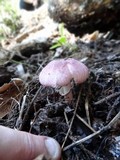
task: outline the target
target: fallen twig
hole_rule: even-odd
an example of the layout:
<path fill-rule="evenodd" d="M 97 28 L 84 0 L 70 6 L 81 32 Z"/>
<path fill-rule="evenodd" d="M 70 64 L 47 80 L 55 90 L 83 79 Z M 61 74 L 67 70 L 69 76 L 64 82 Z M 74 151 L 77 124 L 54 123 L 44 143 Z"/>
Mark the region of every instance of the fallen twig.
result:
<path fill-rule="evenodd" d="M 76 117 L 86 126 L 90 129 L 93 133 L 96 132 L 86 121 L 77 114 L 76 113 Z"/>
<path fill-rule="evenodd" d="M 71 144 L 67 146 L 62 150 L 65 151 L 75 146 L 79 145 L 84 142 L 98 135 L 99 135 L 104 132 L 111 128 L 117 121 L 120 117 L 120 111 L 108 124 L 101 129 L 97 131 L 94 133 L 93 133 L 86 137 L 75 142 L 74 142 Z"/>
<path fill-rule="evenodd" d="M 33 115 L 34 111 L 34 105 L 33 104 L 41 89 L 41 86 L 37 91 L 31 102 L 30 106 L 28 108 L 24 116 L 23 121 L 21 125 L 20 130 L 24 130 L 23 131 L 26 129 L 26 125 L 27 126 L 29 130 L 30 124 L 29 119 L 31 115 L 31 112 Z"/>
<path fill-rule="evenodd" d="M 120 97 L 117 97 L 115 101 L 111 107 L 111 109 L 108 113 L 106 120 L 106 122 L 109 122 L 112 112 L 114 111 L 117 106 L 117 105 L 119 102 Z"/>
<path fill-rule="evenodd" d="M 91 126 L 90 117 L 89 108 L 88 95 L 85 100 L 85 105 L 86 115 L 89 126 Z"/>
<path fill-rule="evenodd" d="M 97 105 L 102 103 L 105 102 L 105 101 L 117 96 L 120 95 L 120 92 L 116 92 L 112 94 L 96 102 L 94 102 L 94 105 Z"/>
<path fill-rule="evenodd" d="M 76 115 L 78 105 L 80 98 L 82 88 L 79 92 L 78 98 L 76 104 L 76 105 L 72 119 L 67 133 L 64 141 L 62 145 L 62 150 L 64 146 L 68 137 L 71 130 L 72 125 L 75 117 Z"/>
<path fill-rule="evenodd" d="M 24 110 L 26 99 L 26 95 L 24 95 L 23 98 L 22 104 L 20 108 L 19 115 L 19 116 L 16 122 L 16 125 L 15 125 L 17 129 L 19 129 L 22 122 L 22 115 Z"/>

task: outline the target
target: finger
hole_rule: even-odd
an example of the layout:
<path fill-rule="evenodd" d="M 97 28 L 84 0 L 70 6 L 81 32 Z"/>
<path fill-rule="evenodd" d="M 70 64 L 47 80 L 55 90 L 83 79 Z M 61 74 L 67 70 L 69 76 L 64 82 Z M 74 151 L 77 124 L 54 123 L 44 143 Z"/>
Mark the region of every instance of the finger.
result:
<path fill-rule="evenodd" d="M 11 160 L 9 159 L 16 160 L 32 160 L 38 156 L 38 155 L 42 154 L 46 157 L 53 160 L 58 160 L 60 159 L 60 155 L 61 153 L 59 144 L 52 138 L 47 137 L 43 136 L 39 136 L 33 135 L 29 133 L 24 132 L 11 129 L 1 126 L 0 127 L 0 160 Z"/>

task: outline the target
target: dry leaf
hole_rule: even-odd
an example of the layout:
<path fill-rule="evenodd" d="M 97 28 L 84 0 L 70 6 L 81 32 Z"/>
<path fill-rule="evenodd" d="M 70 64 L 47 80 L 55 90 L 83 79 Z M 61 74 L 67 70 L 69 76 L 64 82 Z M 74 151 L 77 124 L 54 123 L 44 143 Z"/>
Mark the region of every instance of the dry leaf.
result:
<path fill-rule="evenodd" d="M 100 31 L 96 31 L 91 34 L 87 34 L 85 35 L 80 39 L 84 42 L 89 43 L 89 42 L 99 40 L 97 39 L 101 36 L 99 32 Z"/>
<path fill-rule="evenodd" d="M 23 92 L 24 88 L 24 84 L 22 80 L 17 78 L 12 79 L 9 83 L 7 83 L 0 87 L 0 118 L 2 118 L 10 112 L 13 108 L 18 101 L 19 103 L 20 98 L 21 99 Z"/>

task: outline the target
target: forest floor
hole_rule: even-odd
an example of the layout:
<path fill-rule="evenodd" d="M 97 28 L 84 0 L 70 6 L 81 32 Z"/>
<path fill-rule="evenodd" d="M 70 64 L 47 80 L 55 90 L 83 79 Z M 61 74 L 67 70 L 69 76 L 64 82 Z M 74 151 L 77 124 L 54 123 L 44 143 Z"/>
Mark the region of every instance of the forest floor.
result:
<path fill-rule="evenodd" d="M 0 109 L 0 124 L 12 128 L 32 133 L 38 135 L 46 135 L 55 138 L 61 146 L 62 150 L 62 160 L 120 160 L 120 82 L 120 40 L 116 38 L 116 39 L 110 37 L 110 32 L 102 34 L 97 32 L 90 34 L 83 38 L 70 33 L 63 27 L 61 29 L 66 33 L 64 34 L 60 33 L 59 24 L 52 32 L 52 34 L 48 34 L 46 39 L 44 29 L 40 25 L 31 27 L 24 32 L 18 34 L 14 37 L 9 37 L 8 39 L 1 43 L 0 56 Z M 74 84 L 72 89 L 73 95 L 73 99 L 71 103 L 66 102 L 63 96 L 60 95 L 54 88 L 41 86 L 38 78 L 40 72 L 44 66 L 54 59 L 60 59 L 62 58 L 74 58 L 83 62 L 89 69 L 89 78 L 82 84 Z M 42 30 L 42 36 L 39 40 L 38 34 L 39 30 Z M 58 38 L 61 42 L 62 37 L 65 41 L 61 44 L 58 42 Z M 31 38 L 27 39 L 29 34 L 35 38 L 31 40 Z M 55 47 L 54 44 L 60 45 L 59 47 Z M 54 49 L 50 49 L 51 45 Z M 21 28 L 25 30 L 25 27 Z M 55 22 L 50 22 L 50 24 Z M 34 36 L 34 31 L 36 35 Z"/>

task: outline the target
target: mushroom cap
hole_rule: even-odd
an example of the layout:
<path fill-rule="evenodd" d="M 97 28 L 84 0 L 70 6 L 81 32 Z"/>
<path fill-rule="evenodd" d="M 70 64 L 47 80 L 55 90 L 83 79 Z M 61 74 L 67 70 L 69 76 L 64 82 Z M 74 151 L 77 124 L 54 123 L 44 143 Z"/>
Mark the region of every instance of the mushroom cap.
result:
<path fill-rule="evenodd" d="M 81 83 L 85 81 L 88 78 L 89 74 L 88 68 L 82 63 L 79 61 L 72 58 L 67 58 L 69 59 L 62 59 L 54 60 L 47 64 L 42 70 L 39 75 L 39 80 L 42 85 L 46 86 L 50 86 L 54 88 L 60 88 L 60 87 L 68 85 L 71 81 L 72 80 L 74 80 L 76 84 L 77 83 Z"/>

